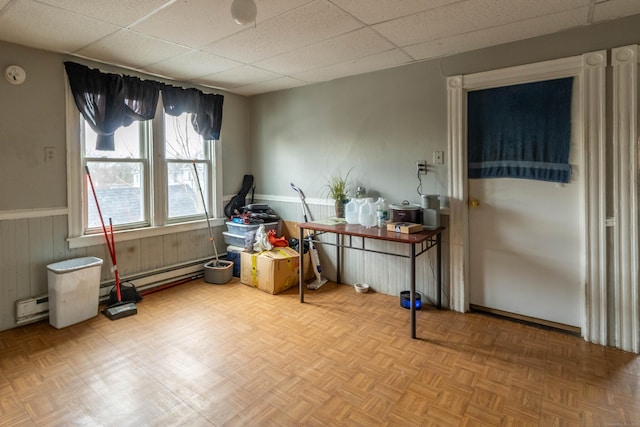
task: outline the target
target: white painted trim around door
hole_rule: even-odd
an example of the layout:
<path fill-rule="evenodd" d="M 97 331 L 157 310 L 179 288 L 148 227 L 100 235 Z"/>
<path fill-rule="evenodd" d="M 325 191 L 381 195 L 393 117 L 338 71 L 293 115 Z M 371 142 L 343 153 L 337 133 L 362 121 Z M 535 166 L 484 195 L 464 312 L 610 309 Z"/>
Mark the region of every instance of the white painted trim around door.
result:
<path fill-rule="evenodd" d="M 613 303 L 614 307 L 613 320 L 615 333 L 611 345 L 627 351 L 640 352 L 640 303 L 638 275 L 639 268 L 638 227 L 638 153 L 637 149 L 638 131 L 638 44 L 612 49 L 613 87 L 612 135 L 613 143 L 613 207 L 614 224 L 612 228 L 613 248 Z"/>
<path fill-rule="evenodd" d="M 606 270 L 605 203 L 605 121 L 604 74 L 606 63 L 606 51 L 599 51 L 577 56 L 467 75 L 449 77 L 447 81 L 448 95 L 449 194 L 450 208 L 449 230 L 450 242 L 450 281 L 451 309 L 466 312 L 469 308 L 469 264 L 466 115 L 466 91 L 566 77 L 575 77 L 579 81 L 581 117 L 580 134 L 576 136 L 582 143 L 584 156 L 582 165 L 584 178 L 581 192 L 585 205 L 582 232 L 584 244 L 581 280 L 585 286 L 586 304 L 582 333 L 586 340 L 606 344 L 607 317 Z"/>

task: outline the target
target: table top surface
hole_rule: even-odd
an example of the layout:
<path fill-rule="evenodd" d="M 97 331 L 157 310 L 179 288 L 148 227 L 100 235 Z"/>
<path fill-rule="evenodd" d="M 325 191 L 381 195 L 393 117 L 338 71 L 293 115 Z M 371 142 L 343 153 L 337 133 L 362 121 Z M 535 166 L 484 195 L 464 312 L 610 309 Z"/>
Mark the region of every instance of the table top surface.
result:
<path fill-rule="evenodd" d="M 367 227 L 357 224 L 351 224 L 345 223 L 333 224 L 324 221 L 320 222 L 309 222 L 297 224 L 299 228 L 310 230 L 327 232 L 346 235 L 396 242 L 409 243 L 419 243 L 432 238 L 444 231 L 445 227 L 440 227 L 433 229 L 428 229 L 415 233 L 406 234 L 379 228 L 377 226 L 373 227 Z"/>

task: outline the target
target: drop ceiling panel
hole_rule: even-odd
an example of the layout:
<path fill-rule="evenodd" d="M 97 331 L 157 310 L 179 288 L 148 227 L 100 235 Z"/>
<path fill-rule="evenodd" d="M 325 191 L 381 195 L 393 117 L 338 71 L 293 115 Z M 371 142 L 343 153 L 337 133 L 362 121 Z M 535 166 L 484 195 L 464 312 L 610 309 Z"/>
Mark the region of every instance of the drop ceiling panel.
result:
<path fill-rule="evenodd" d="M 202 84 L 242 94 L 252 94 L 353 75 L 547 34 L 640 13 L 640 0 L 255 0 L 258 10 L 256 23 L 246 26 L 235 25 L 230 13 L 231 0 L 0 0 L 0 40 L 46 50 L 79 56 L 94 61 L 137 70 L 191 84 Z"/>
<path fill-rule="evenodd" d="M 117 30 L 116 26 L 91 18 L 65 11 L 43 4 L 26 0 L 17 0 L 4 8 L 0 17 L 0 39 L 27 46 L 60 52 L 71 52 L 85 45 L 101 38 Z"/>
<path fill-rule="evenodd" d="M 367 28 L 362 28 L 355 31 L 293 51 L 259 62 L 256 65 L 262 68 L 287 75 L 322 67 L 343 62 L 349 59 L 355 59 L 393 49 L 395 46 L 377 33 Z"/>
<path fill-rule="evenodd" d="M 516 22 L 547 15 L 585 5 L 584 0 L 538 0 L 534 2 L 527 0 L 468 0 L 372 26 L 399 46 L 406 46 L 428 41 Z"/>
<path fill-rule="evenodd" d="M 243 64 L 200 51 L 193 51 L 183 55 L 172 57 L 166 60 L 156 63 L 144 68 L 143 70 L 155 74 L 179 80 L 189 80 L 203 76 L 224 71 L 242 66 Z"/>
<path fill-rule="evenodd" d="M 172 3 L 172 0 L 112 0 L 108 1 L 98 0 L 38 0 L 42 3 L 45 3 L 55 7 L 110 23 L 120 26 L 126 26 L 153 12 L 164 5 Z"/>
<path fill-rule="evenodd" d="M 593 17 L 595 22 L 604 21 L 640 13 L 640 0 L 608 0 L 610 1 L 596 4 Z M 638 38 L 640 41 L 640 29 Z"/>
<path fill-rule="evenodd" d="M 378 23 L 424 11 L 459 2 L 461 0 L 375 0 L 375 6 L 372 7 L 372 0 L 333 0 L 333 3 L 347 11 L 369 25 Z"/>
<path fill-rule="evenodd" d="M 250 84 L 262 82 L 282 77 L 282 75 L 255 67 L 249 65 L 222 72 L 204 76 L 195 80 L 198 82 L 207 85 L 217 87 L 226 87 L 233 88 Z"/>
<path fill-rule="evenodd" d="M 343 77 L 375 71 L 404 65 L 413 61 L 410 57 L 399 48 L 389 51 L 365 57 L 352 61 L 348 61 L 338 64 L 292 75 L 295 78 L 312 83 L 327 81 Z"/>
<path fill-rule="evenodd" d="M 520 40 L 530 38 L 543 31 L 549 33 L 563 30 L 580 24 L 588 12 L 588 6 L 580 9 L 575 9 L 558 14 L 536 18 L 525 21 L 467 33 L 405 47 L 405 51 L 417 60 L 423 60 L 497 45 L 506 38 L 513 40 Z"/>
<path fill-rule="evenodd" d="M 258 11 L 256 21 L 260 23 L 279 15 L 287 13 L 297 8 L 316 1 L 317 0 L 255 0 Z M 229 11 L 232 0 L 224 0 L 228 7 L 227 6 L 227 11 Z"/>
<path fill-rule="evenodd" d="M 259 93 L 263 93 L 292 88 L 305 85 L 308 83 L 289 77 L 283 77 L 264 82 L 243 86 L 234 89 L 234 92 L 238 94 L 247 96 Z"/>
<path fill-rule="evenodd" d="M 140 34 L 130 30 L 123 29 L 101 40 L 83 48 L 76 52 L 79 55 L 91 58 L 101 58 L 103 61 L 114 64 L 119 64 L 126 67 L 138 69 L 167 59 L 173 56 L 181 55 L 191 51 L 184 47 Z"/>
<path fill-rule="evenodd" d="M 361 23 L 345 12 L 324 0 L 318 0 L 290 12 L 273 18 L 261 24 L 204 47 L 203 50 L 241 62 L 252 63 L 333 37 L 362 27 Z"/>
<path fill-rule="evenodd" d="M 135 31 L 166 40 L 171 40 L 178 44 L 196 48 L 243 30 L 243 27 L 237 25 L 230 17 L 230 0 L 221 1 L 201 0 L 187 0 L 174 3 L 167 7 L 162 9 L 131 27 Z"/>

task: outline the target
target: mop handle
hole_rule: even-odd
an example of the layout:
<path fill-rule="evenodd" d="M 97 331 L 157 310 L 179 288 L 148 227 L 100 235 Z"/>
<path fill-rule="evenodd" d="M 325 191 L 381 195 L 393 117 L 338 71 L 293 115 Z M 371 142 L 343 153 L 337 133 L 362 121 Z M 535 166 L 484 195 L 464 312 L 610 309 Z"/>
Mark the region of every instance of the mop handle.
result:
<path fill-rule="evenodd" d="M 89 170 L 88 166 L 85 165 L 86 174 L 87 174 L 96 205 L 102 227 L 106 242 L 112 262 L 115 264 L 114 256 L 115 256 L 114 252 L 114 248 L 112 248 L 111 244 L 103 218 L 94 186 Z"/>
<path fill-rule="evenodd" d="M 122 301 L 121 295 L 120 281 L 116 258 L 115 243 L 112 224 L 112 220 L 113 219 L 109 218 L 110 231 L 111 241 L 111 247 L 113 248 L 112 259 L 114 270 L 116 289 L 118 303 Z"/>
<path fill-rule="evenodd" d="M 207 224 L 207 226 L 209 233 L 210 241 L 214 250 L 215 258 L 218 263 L 218 256 L 217 249 L 215 245 L 213 234 L 211 228 L 209 217 L 207 210 L 203 192 L 201 186 L 197 169 L 195 161 L 192 161 L 195 176 L 202 202 Z"/>

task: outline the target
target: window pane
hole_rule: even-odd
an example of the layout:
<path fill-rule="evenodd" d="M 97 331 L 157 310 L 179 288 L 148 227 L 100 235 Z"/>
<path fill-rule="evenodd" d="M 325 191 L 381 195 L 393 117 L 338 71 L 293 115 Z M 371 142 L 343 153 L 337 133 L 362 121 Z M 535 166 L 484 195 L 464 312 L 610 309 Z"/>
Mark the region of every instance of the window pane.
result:
<path fill-rule="evenodd" d="M 185 113 L 179 116 L 164 115 L 165 123 L 165 155 L 167 159 L 205 159 L 204 141 L 200 135 L 196 133 L 190 120 L 191 114 Z"/>
<path fill-rule="evenodd" d="M 136 159 L 141 157 L 140 131 L 145 122 L 135 122 L 127 127 L 121 127 L 114 133 L 115 143 L 115 151 L 99 151 L 95 149 L 96 143 L 97 135 L 89 125 L 83 119 L 84 143 L 85 157 L 102 158 L 107 158 Z"/>
<path fill-rule="evenodd" d="M 114 226 L 128 224 L 146 222 L 144 206 L 144 185 L 143 171 L 144 167 L 141 162 L 87 162 L 105 224 L 108 227 L 110 217 Z M 100 218 L 97 211 L 94 198 L 88 183 L 88 228 L 101 228 Z"/>
<path fill-rule="evenodd" d="M 168 214 L 169 218 L 173 218 L 200 215 L 204 215 L 204 210 L 201 196 L 195 176 L 194 168 L 192 163 L 174 162 L 168 162 L 167 166 L 168 176 Z M 206 177 L 207 173 L 205 164 L 196 164 L 201 185 L 205 200 L 207 200 L 208 188 Z"/>

